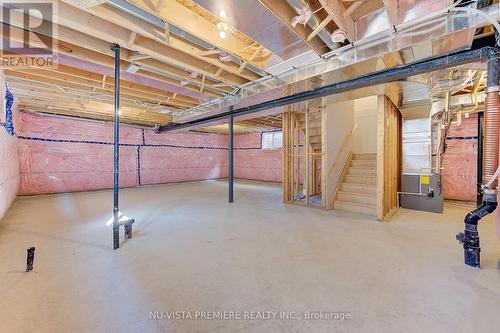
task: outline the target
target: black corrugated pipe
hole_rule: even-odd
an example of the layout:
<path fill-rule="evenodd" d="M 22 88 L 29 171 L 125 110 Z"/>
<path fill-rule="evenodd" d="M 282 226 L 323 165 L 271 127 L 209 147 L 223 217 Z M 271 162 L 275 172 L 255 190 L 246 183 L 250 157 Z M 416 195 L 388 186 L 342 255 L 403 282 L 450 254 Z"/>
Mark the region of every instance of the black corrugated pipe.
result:
<path fill-rule="evenodd" d="M 480 245 L 479 236 L 477 228 L 479 220 L 485 216 L 495 211 L 497 204 L 497 199 L 496 190 L 486 189 L 483 195 L 483 204 L 473 211 L 468 213 L 464 219 L 465 227 L 464 233 L 459 233 L 456 237 L 459 242 L 463 244 L 464 252 L 464 263 L 469 266 L 476 267 L 480 267 Z"/>
<path fill-rule="evenodd" d="M 488 183 L 481 187 L 483 190 L 483 198 L 482 203 L 478 208 L 473 211 L 468 213 L 464 219 L 465 227 L 464 233 L 459 233 L 456 237 L 459 242 L 463 244 L 464 252 L 464 263 L 469 266 L 480 268 L 480 241 L 477 226 L 480 219 L 487 215 L 492 213 L 497 207 L 497 188 L 498 167 L 499 161 L 498 157 L 499 151 L 499 123 L 498 119 L 500 115 L 499 105 L 500 69 L 500 56 L 496 53 L 492 53 L 488 60 L 487 100 L 485 102 L 485 108 L 484 115 L 485 123 L 484 127 L 483 156 L 485 164 L 483 171 L 486 177 L 483 176 L 483 180 L 488 179 Z"/>

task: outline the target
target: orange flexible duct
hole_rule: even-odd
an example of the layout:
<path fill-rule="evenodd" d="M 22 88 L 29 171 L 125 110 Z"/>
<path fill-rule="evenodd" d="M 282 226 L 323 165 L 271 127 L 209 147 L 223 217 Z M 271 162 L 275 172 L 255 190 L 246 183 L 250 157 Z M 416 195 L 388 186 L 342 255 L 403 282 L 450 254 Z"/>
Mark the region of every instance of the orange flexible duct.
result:
<path fill-rule="evenodd" d="M 496 56 L 488 60 L 488 68 L 487 95 L 485 101 L 485 107 L 484 120 L 485 118 L 484 129 L 483 180 L 486 181 L 492 176 L 498 166 L 499 162 L 498 158 L 500 153 L 499 138 L 499 131 L 500 97 L 500 57 Z M 500 241 L 500 212 L 496 212 L 496 229 L 497 237 Z M 492 188 L 496 188 L 499 182 L 499 178 L 493 183 Z M 497 196 L 498 198 L 500 195 L 497 190 Z M 486 122 L 488 116 L 488 126 Z M 492 132 L 487 134 L 487 130 Z"/>
<path fill-rule="evenodd" d="M 488 87 L 487 94 L 485 100 L 484 125 L 483 172 L 483 181 L 489 181 L 497 169 L 499 164 L 499 153 L 500 125 L 500 103 L 498 87 Z M 497 188 L 497 180 L 492 184 L 492 188 Z"/>
<path fill-rule="evenodd" d="M 494 175 L 499 165 L 499 156 L 500 150 L 499 146 L 500 134 L 500 106 L 499 102 L 500 80 L 500 58 L 498 55 L 488 59 L 487 68 L 487 86 L 485 102 L 484 119 L 483 144 L 483 183 L 488 182 Z M 496 179 L 491 186 L 492 189 L 496 189 L 498 182 Z"/>

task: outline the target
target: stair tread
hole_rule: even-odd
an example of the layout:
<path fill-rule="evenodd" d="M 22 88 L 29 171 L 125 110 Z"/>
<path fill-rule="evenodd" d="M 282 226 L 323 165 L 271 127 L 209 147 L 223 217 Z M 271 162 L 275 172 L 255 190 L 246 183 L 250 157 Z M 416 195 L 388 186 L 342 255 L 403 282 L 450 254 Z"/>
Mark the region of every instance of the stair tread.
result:
<path fill-rule="evenodd" d="M 369 166 L 349 166 L 349 169 L 360 170 L 368 170 L 373 171 L 375 170 L 376 172 L 376 168 L 374 165 L 373 167 Z"/>
<path fill-rule="evenodd" d="M 376 161 L 377 157 L 377 154 L 375 153 L 364 153 L 362 154 L 353 154 L 353 158 L 354 160 L 369 161 Z"/>
<path fill-rule="evenodd" d="M 375 169 L 357 168 L 349 168 L 348 171 L 350 173 L 355 173 L 360 174 L 358 173 L 364 174 L 362 173 L 372 176 L 370 175 L 376 176 L 376 171 Z"/>
<path fill-rule="evenodd" d="M 376 209 L 376 205 L 369 204 L 365 204 L 354 202 L 343 201 L 335 199 L 334 202 L 334 203 L 339 204 L 343 204 L 348 205 L 357 206 L 361 207 L 366 208 Z"/>
<path fill-rule="evenodd" d="M 342 182 L 342 185 L 351 186 L 353 186 L 365 188 L 374 189 L 376 188 L 376 184 L 358 184 Z"/>
<path fill-rule="evenodd" d="M 355 195 L 367 197 L 376 197 L 376 194 L 369 193 L 357 192 L 344 191 L 340 190 L 339 192 L 338 190 L 338 194 L 351 195 Z"/>
<path fill-rule="evenodd" d="M 351 165 L 353 167 L 371 167 L 376 168 L 377 165 L 375 160 L 371 161 L 372 160 L 352 160 Z"/>
<path fill-rule="evenodd" d="M 361 178 L 359 177 L 364 178 L 375 179 L 376 177 L 376 175 L 371 176 L 369 175 L 351 175 L 347 174 L 346 177 L 353 177 L 355 176 L 357 178 Z"/>

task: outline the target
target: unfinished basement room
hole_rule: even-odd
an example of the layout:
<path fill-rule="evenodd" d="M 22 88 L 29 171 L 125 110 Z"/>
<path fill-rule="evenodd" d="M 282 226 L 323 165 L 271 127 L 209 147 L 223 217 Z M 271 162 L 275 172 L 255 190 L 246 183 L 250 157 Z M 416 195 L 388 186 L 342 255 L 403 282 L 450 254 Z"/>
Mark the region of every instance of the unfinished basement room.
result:
<path fill-rule="evenodd" d="M 500 0 L 6 0 L 1 2 L 0 97 L 0 333 L 91 333 L 348 332 L 385 333 L 416 332 L 500 333 L 500 208 L 497 209 L 500 175 Z"/>

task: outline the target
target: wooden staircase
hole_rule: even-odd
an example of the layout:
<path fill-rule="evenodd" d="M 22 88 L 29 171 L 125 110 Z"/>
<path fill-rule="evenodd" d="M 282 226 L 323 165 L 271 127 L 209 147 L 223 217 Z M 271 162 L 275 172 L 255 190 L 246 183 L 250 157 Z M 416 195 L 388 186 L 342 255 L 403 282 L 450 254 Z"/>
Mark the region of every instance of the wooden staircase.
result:
<path fill-rule="evenodd" d="M 321 109 L 314 105 L 310 105 L 310 109 L 308 115 L 309 128 L 308 129 L 309 142 L 312 149 L 314 153 L 321 152 L 322 146 L 322 136 L 321 129 L 322 123 L 321 119 L 322 115 L 321 113 Z M 298 113 L 297 118 L 303 130 L 305 136 L 305 113 Z M 316 103 L 314 100 L 311 104 Z"/>
<path fill-rule="evenodd" d="M 333 209 L 338 210 L 349 211 L 373 216 L 377 216 L 376 169 L 377 157 L 376 153 L 368 153 L 364 154 L 354 154 L 341 181 L 339 189 L 334 198 L 334 202 Z"/>
<path fill-rule="evenodd" d="M 304 180 L 308 182 L 307 188 L 309 196 L 321 194 L 321 168 L 320 170 L 322 151 L 322 115 L 323 105 L 322 99 L 314 99 L 306 103 L 307 115 L 306 112 L 297 112 L 293 115 L 295 116 L 305 140 L 303 141 L 304 147 L 303 152 L 307 154 L 307 158 L 302 160 L 307 165 L 304 169 L 304 174 L 307 174 Z M 306 145 L 308 146 L 306 150 Z"/>

